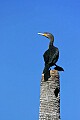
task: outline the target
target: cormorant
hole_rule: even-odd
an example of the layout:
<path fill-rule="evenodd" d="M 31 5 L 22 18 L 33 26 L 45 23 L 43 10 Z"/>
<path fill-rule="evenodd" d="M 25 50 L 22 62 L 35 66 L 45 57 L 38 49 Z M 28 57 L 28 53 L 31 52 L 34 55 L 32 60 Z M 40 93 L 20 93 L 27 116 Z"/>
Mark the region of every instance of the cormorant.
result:
<path fill-rule="evenodd" d="M 48 73 L 49 73 L 49 69 L 51 66 L 55 66 L 55 68 L 54 69 L 59 71 L 63 71 L 65 70 L 61 67 L 57 65 L 56 64 L 57 60 L 58 62 L 59 54 L 59 49 L 53 45 L 54 40 L 54 36 L 50 33 L 46 32 L 42 33 L 37 33 L 40 35 L 47 37 L 50 41 L 48 50 L 46 51 L 45 52 L 43 55 L 45 63 L 45 66 L 43 71 L 44 75 Z"/>

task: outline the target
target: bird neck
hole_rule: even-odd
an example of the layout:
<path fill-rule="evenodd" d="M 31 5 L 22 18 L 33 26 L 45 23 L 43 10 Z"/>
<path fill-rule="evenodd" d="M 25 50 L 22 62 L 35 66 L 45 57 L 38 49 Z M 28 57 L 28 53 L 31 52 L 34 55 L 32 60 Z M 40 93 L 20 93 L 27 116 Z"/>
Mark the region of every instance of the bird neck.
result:
<path fill-rule="evenodd" d="M 50 49 L 52 45 L 53 47 L 53 41 L 50 41 L 49 46 Z"/>

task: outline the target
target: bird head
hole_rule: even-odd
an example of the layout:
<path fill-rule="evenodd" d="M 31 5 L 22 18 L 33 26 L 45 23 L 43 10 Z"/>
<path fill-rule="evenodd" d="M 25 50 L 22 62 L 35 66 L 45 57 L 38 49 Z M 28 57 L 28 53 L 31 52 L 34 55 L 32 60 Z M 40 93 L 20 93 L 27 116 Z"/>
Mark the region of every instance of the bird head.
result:
<path fill-rule="evenodd" d="M 45 33 L 37 33 L 40 35 L 44 36 L 49 39 L 51 39 L 49 40 L 54 42 L 54 37 L 51 33 L 47 32 L 43 32 Z"/>

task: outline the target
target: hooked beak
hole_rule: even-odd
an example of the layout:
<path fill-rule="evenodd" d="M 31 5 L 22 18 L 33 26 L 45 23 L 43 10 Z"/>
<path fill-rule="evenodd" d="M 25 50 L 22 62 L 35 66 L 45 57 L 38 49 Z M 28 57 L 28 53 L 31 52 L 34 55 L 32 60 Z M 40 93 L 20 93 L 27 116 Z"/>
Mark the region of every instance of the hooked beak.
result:
<path fill-rule="evenodd" d="M 47 34 L 45 33 L 37 33 L 40 35 L 47 37 Z"/>

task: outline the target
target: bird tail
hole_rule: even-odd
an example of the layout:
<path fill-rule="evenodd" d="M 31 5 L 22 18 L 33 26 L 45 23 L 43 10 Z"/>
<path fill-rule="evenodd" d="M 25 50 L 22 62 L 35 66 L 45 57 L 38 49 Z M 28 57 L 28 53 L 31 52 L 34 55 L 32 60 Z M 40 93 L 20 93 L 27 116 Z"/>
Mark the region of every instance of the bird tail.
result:
<path fill-rule="evenodd" d="M 50 78 L 50 69 L 49 71 L 50 66 L 47 64 L 46 64 L 43 71 L 44 77 L 44 81 L 45 81 L 49 80 L 47 79 Z"/>
<path fill-rule="evenodd" d="M 65 70 L 61 67 L 55 64 L 56 67 L 54 69 L 59 71 L 63 71 Z"/>

